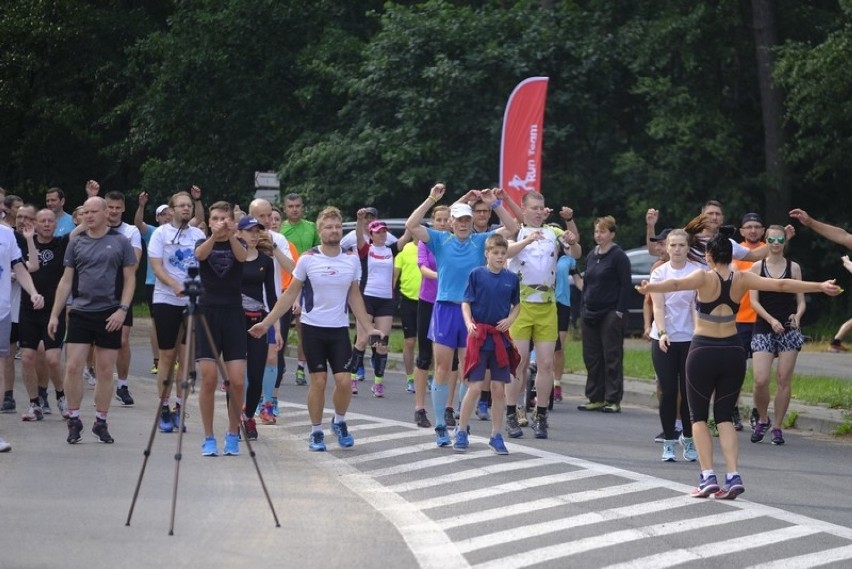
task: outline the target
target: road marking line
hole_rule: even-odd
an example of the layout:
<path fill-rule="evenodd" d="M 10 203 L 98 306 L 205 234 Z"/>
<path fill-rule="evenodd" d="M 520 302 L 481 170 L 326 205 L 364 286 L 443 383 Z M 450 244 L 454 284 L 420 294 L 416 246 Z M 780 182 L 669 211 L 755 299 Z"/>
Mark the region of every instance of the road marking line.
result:
<path fill-rule="evenodd" d="M 852 558 L 852 545 L 835 548 L 772 561 L 762 562 L 747 569 L 788 569 L 793 566 L 799 569 L 804 569 L 821 566 L 830 563 L 847 560 Z"/>
<path fill-rule="evenodd" d="M 662 569 L 692 561 L 699 561 L 779 543 L 821 532 L 817 528 L 796 525 L 787 527 L 732 539 L 727 539 L 722 543 L 715 542 L 693 547 L 674 550 L 609 566 L 605 569 L 643 569 L 647 567 Z M 791 558 L 783 559 L 783 568 L 804 566 L 793 562 Z M 768 566 L 762 562 L 759 567 L 763 569 Z M 819 552 L 821 559 L 824 552 Z"/>
<path fill-rule="evenodd" d="M 395 448 L 379 451 L 362 455 L 353 456 L 347 459 L 348 464 L 360 464 L 376 460 L 379 460 L 432 450 L 436 448 L 434 443 L 422 443 L 405 447 Z M 364 473 L 369 474 L 369 470 Z M 355 445 L 359 444 L 358 440 Z"/>
<path fill-rule="evenodd" d="M 498 473 L 516 471 L 555 463 L 551 459 L 534 458 L 528 460 L 508 462 L 456 472 L 440 476 L 429 477 L 405 483 L 387 486 L 388 490 L 398 493 L 438 486 Z M 492 451 L 480 451 L 485 455 L 493 455 Z"/>
<path fill-rule="evenodd" d="M 493 455 L 493 451 L 483 451 L 468 452 L 462 455 L 454 453 L 432 458 L 402 464 L 380 469 L 371 470 L 370 475 L 374 477 L 382 477 L 406 473 L 415 471 L 419 473 L 426 469 L 438 467 L 463 461 L 471 460 Z M 429 476 L 429 473 L 422 473 L 423 476 Z"/>
<path fill-rule="evenodd" d="M 425 434 L 418 431 L 399 431 L 395 432 L 358 439 L 357 442 L 360 445 L 371 444 L 416 437 L 422 438 L 426 438 Z"/>

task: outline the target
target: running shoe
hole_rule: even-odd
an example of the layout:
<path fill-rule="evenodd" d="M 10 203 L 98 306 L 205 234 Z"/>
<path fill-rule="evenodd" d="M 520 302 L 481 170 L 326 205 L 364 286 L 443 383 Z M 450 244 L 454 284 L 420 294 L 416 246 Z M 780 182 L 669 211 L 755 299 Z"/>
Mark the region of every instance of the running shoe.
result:
<path fill-rule="evenodd" d="M 67 399 L 63 394 L 57 401 L 57 407 L 62 417 L 66 419 L 69 417 L 68 410 Z"/>
<path fill-rule="evenodd" d="M 364 365 L 362 365 L 357 368 L 355 372 L 350 375 L 352 375 L 352 379 L 356 381 L 364 381 L 365 377 L 365 370 L 363 366 Z"/>
<path fill-rule="evenodd" d="M 529 426 L 529 422 L 527 417 L 526 410 L 520 407 L 519 407 L 516 414 L 517 422 L 520 427 L 525 427 Z"/>
<path fill-rule="evenodd" d="M 519 438 L 523 437 L 523 431 L 521 427 L 518 422 L 517 414 L 508 414 L 506 418 L 506 429 L 507 433 L 510 438 Z"/>
<path fill-rule="evenodd" d="M 666 440 L 665 437 L 665 432 L 661 431 L 654 439 L 655 444 L 656 443 L 662 443 Z"/>
<path fill-rule="evenodd" d="M 280 416 L 280 413 L 279 402 L 277 397 L 272 397 L 271 399 L 273 415 L 276 418 Z"/>
<path fill-rule="evenodd" d="M 601 412 L 606 413 L 621 413 L 621 408 L 619 403 L 606 403 L 600 410 Z"/>
<path fill-rule="evenodd" d="M 839 340 L 832 340 L 828 348 L 828 351 L 834 353 L 844 353 L 849 351 L 847 347 Z"/>
<path fill-rule="evenodd" d="M 714 499 L 733 500 L 745 491 L 741 477 L 737 474 L 732 476 L 726 476 L 726 480 L 725 485 L 714 494 Z"/>
<path fill-rule="evenodd" d="M 324 433 L 321 431 L 311 432 L 309 439 L 309 451 L 321 452 L 326 451 L 326 446 L 324 442 Z"/>
<path fill-rule="evenodd" d="M 720 490 L 717 480 L 716 474 L 711 474 L 705 479 L 702 474 L 700 477 L 699 487 L 692 490 L 691 495 L 698 498 L 706 498 L 714 494 Z"/>
<path fill-rule="evenodd" d="M 267 425 L 276 424 L 276 419 L 273 412 L 272 401 L 267 401 L 262 404 L 262 407 L 259 415 L 262 424 Z"/>
<path fill-rule="evenodd" d="M 490 415 L 488 407 L 487 401 L 479 401 L 477 407 L 476 411 L 476 415 L 480 420 L 485 421 L 490 420 Z"/>
<path fill-rule="evenodd" d="M 172 421 L 171 410 L 166 405 L 161 411 L 159 422 L 159 428 L 160 432 L 167 433 L 171 433 L 174 429 L 174 425 Z"/>
<path fill-rule="evenodd" d="M 157 375 L 159 370 L 158 367 L 157 363 L 153 364 L 150 370 L 150 373 L 153 375 Z"/>
<path fill-rule="evenodd" d="M 92 434 L 101 442 L 109 444 L 113 443 L 114 441 L 108 430 L 108 426 L 106 421 L 97 419 L 96 420 L 92 428 Z"/>
<path fill-rule="evenodd" d="M 94 370 L 88 367 L 83 367 L 83 377 L 86 381 L 89 386 L 92 387 L 96 384 L 96 378 L 94 372 Z"/>
<path fill-rule="evenodd" d="M 215 436 L 212 435 L 205 438 L 202 445 L 202 456 L 218 456 L 217 446 L 217 442 Z"/>
<path fill-rule="evenodd" d="M 456 422 L 454 411 L 451 407 L 446 407 L 444 415 L 445 423 L 447 427 L 455 427 L 457 423 Z"/>
<path fill-rule="evenodd" d="M 683 449 L 682 455 L 684 460 L 692 462 L 696 461 L 698 459 L 698 455 L 693 438 L 680 435 L 679 437 L 679 441 Z"/>
<path fill-rule="evenodd" d="M 676 440 L 664 440 L 663 444 L 663 448 L 661 457 L 661 461 L 668 462 L 675 462 L 676 458 L 675 449 L 677 442 Z"/>
<path fill-rule="evenodd" d="M 134 406 L 134 401 L 131 395 L 127 386 L 123 386 L 116 389 L 116 399 L 120 401 L 123 406 Z"/>
<path fill-rule="evenodd" d="M 466 452 L 469 446 L 469 442 L 468 433 L 464 430 L 459 430 L 455 436 L 455 441 L 453 445 L 453 449 L 457 452 L 461 453 Z"/>
<path fill-rule="evenodd" d="M 555 402 L 562 402 L 563 400 L 562 386 L 554 386 L 553 397 Z"/>
<path fill-rule="evenodd" d="M 427 413 L 425 409 L 420 409 L 415 411 L 414 417 L 415 419 L 415 423 L 418 427 L 425 428 L 431 428 L 432 425 L 427 416 Z"/>
<path fill-rule="evenodd" d="M 12 396 L 6 395 L 3 401 L 2 408 L 0 408 L 0 412 L 5 413 L 11 413 L 15 412 L 16 408 L 16 402 Z"/>
<path fill-rule="evenodd" d="M 415 388 L 415 384 L 413 379 L 408 379 L 406 383 L 406 391 L 409 393 L 415 393 L 416 389 Z"/>
<path fill-rule="evenodd" d="M 750 415 L 750 425 L 753 431 L 755 429 L 756 425 L 759 420 L 759 413 L 757 409 L 756 408 L 752 408 Z"/>
<path fill-rule="evenodd" d="M 335 435 L 337 436 L 339 445 L 344 448 L 351 448 L 354 444 L 354 437 L 349 433 L 347 425 L 345 421 L 337 422 L 336 423 L 333 417 L 331 423 L 331 428 Z"/>
<path fill-rule="evenodd" d="M 234 434 L 226 431 L 224 439 L 223 451 L 223 455 L 228 456 L 238 456 L 240 453 L 239 444 L 240 438 L 238 434 Z"/>
<path fill-rule="evenodd" d="M 772 428 L 772 438 L 771 443 L 774 445 L 781 445 L 785 444 L 785 440 L 784 440 L 782 431 L 779 427 Z"/>
<path fill-rule="evenodd" d="M 578 410 L 585 411 L 600 411 L 606 406 L 606 402 L 588 402 L 578 406 Z"/>
<path fill-rule="evenodd" d="M 377 398 L 384 398 L 384 387 L 382 383 L 374 383 L 371 389 L 373 396 Z"/>
<path fill-rule="evenodd" d="M 499 432 L 489 439 L 489 443 L 488 445 L 496 454 L 501 455 L 505 455 L 509 454 L 508 450 L 506 447 L 501 434 Z"/>
<path fill-rule="evenodd" d="M 39 395 L 39 403 L 42 409 L 43 414 L 46 415 L 53 414 L 49 404 L 47 396 L 43 396 Z"/>
<path fill-rule="evenodd" d="M 74 444 L 81 440 L 81 433 L 83 429 L 83 425 L 81 420 L 78 417 L 68 418 L 67 424 L 68 430 L 67 442 L 70 444 Z"/>
<path fill-rule="evenodd" d="M 11 450 L 11 446 L 6 440 L 1 437 L 0 438 L 0 453 L 3 453 L 8 452 Z"/>
<path fill-rule="evenodd" d="M 735 405 L 732 415 L 732 422 L 736 431 L 742 431 L 744 427 L 743 426 L 740 414 L 739 407 Z"/>
<path fill-rule="evenodd" d="M 435 428 L 436 436 L 436 445 L 439 447 L 443 447 L 448 446 L 452 443 L 446 426 L 439 426 Z"/>
<path fill-rule="evenodd" d="M 298 365 L 297 369 L 295 373 L 295 379 L 296 385 L 302 386 L 307 385 L 307 381 L 304 366 Z"/>
<path fill-rule="evenodd" d="M 186 432 L 187 430 L 186 425 L 181 423 L 181 409 L 179 406 L 175 406 L 174 410 L 171 413 L 171 419 L 173 427 L 175 431 L 179 431 Z M 188 412 L 184 415 L 187 417 L 189 416 Z"/>
<path fill-rule="evenodd" d="M 29 422 L 39 421 L 43 419 L 43 412 L 41 407 L 37 403 L 30 402 L 27 410 L 22 416 L 22 421 Z"/>
<path fill-rule="evenodd" d="M 758 421 L 752 434 L 750 440 L 754 443 L 761 442 L 764 438 L 767 432 L 771 426 L 771 420 L 767 420 L 767 422 L 762 422 Z"/>
<path fill-rule="evenodd" d="M 255 418 L 246 418 L 242 420 L 247 440 L 258 440 L 258 433 Z"/>
<path fill-rule="evenodd" d="M 352 395 L 357 395 L 358 393 L 358 381 L 352 378 L 351 383 L 351 391 Z"/>
<path fill-rule="evenodd" d="M 533 429 L 535 438 L 540 439 L 548 439 L 548 430 L 547 415 L 541 415 L 538 413 L 534 413 L 532 420 L 532 429 Z"/>

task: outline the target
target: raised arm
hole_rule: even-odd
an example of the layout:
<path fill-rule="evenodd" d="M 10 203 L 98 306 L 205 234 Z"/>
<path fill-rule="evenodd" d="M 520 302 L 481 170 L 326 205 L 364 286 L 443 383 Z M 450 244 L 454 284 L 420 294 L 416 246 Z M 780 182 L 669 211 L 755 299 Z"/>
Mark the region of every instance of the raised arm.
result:
<path fill-rule="evenodd" d="M 481 194 L 481 198 L 484 203 L 490 206 L 494 205 L 497 199 L 502 201 L 493 209 L 504 226 L 496 231 L 508 239 L 513 237 L 518 233 L 519 226 L 514 216 L 506 209 L 504 200 L 509 199 L 507 193 L 501 188 L 495 188 L 490 190 L 484 190 Z"/>
<path fill-rule="evenodd" d="M 140 232 L 143 235 L 147 233 L 148 226 L 144 221 L 144 211 L 147 204 L 149 196 L 146 192 L 141 192 L 138 198 L 138 205 L 134 217 L 134 224 Z"/>
<path fill-rule="evenodd" d="M 405 227 L 411 234 L 414 239 L 425 242 L 429 242 L 429 235 L 427 230 L 422 224 L 423 217 L 444 195 L 446 189 L 443 183 L 436 183 L 430 190 L 429 194 L 422 204 L 415 209 L 406 221 Z"/>
<path fill-rule="evenodd" d="M 646 245 L 648 253 L 657 258 L 656 248 L 653 244 L 652 238 L 657 234 L 655 228 L 659 218 L 659 210 L 653 208 L 649 208 L 646 213 L 645 222 L 646 220 Z"/>
<path fill-rule="evenodd" d="M 820 235 L 834 242 L 844 246 L 848 249 L 852 249 L 852 235 L 843 229 L 817 220 L 809 216 L 804 210 L 798 209 L 794 209 L 789 212 L 789 216 L 800 221 L 804 225 L 808 227 Z"/>

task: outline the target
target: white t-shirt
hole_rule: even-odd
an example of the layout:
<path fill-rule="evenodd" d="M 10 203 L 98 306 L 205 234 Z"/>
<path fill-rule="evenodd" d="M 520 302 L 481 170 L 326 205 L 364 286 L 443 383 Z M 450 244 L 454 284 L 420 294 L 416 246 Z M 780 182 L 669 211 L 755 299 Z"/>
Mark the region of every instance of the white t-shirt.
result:
<path fill-rule="evenodd" d="M 366 260 L 366 269 L 367 273 L 364 277 L 366 281 L 363 293 L 366 296 L 370 296 L 378 298 L 389 299 L 393 298 L 393 284 L 394 256 L 392 250 L 389 246 L 383 246 L 379 247 L 372 245 L 368 245 Z"/>
<path fill-rule="evenodd" d="M 142 241 L 140 232 L 136 226 L 123 222 L 118 226 L 114 228 L 114 229 L 126 237 L 130 242 L 132 247 L 140 252 L 142 251 Z"/>
<path fill-rule="evenodd" d="M 553 298 L 553 294 L 535 290 L 525 290 L 524 285 L 530 286 L 543 285 L 551 288 L 555 288 L 556 274 L 556 267 L 560 245 L 559 238 L 564 231 L 549 226 L 537 228 L 524 226 L 519 229 L 516 241 L 521 241 L 535 231 L 542 231 L 543 238 L 532 242 L 525 246 L 519 253 L 509 260 L 508 269 L 518 275 L 521 283 L 521 298 L 526 302 L 541 303 Z"/>
<path fill-rule="evenodd" d="M 694 333 L 694 317 L 696 290 L 683 290 L 664 294 L 665 300 L 665 329 L 670 342 L 690 342 Z M 675 278 L 682 278 L 697 270 L 704 270 L 700 265 L 688 260 L 682 269 L 674 269 L 669 261 L 659 266 L 651 273 L 650 282 L 653 283 Z M 650 335 L 654 340 L 659 340 L 658 325 L 654 320 Z"/>
<path fill-rule="evenodd" d="M 22 262 L 22 252 L 18 245 L 12 229 L 0 223 L 0 319 L 4 319 L 10 315 L 12 306 L 12 278 L 11 280 L 13 262 Z M 20 287 L 18 287 L 18 306 L 20 303 Z"/>
<path fill-rule="evenodd" d="M 308 325 L 326 328 L 349 328 L 348 308 L 348 296 L 351 285 L 360 281 L 361 275 L 361 266 L 357 255 L 343 252 L 331 257 L 325 255 L 316 247 L 304 252 L 299 258 L 293 273 L 294 278 L 303 282 L 301 301 L 302 310 L 301 322 Z"/>
<path fill-rule="evenodd" d="M 194 253 L 196 243 L 206 238 L 203 232 L 195 226 L 185 226 L 179 229 L 169 223 L 156 228 L 150 240 L 148 247 L 148 257 L 162 260 L 163 267 L 170 277 L 182 284 L 188 277 L 187 270 L 190 266 L 197 266 L 198 263 Z M 176 296 L 170 287 L 162 282 L 159 278 L 155 278 L 153 298 L 153 303 L 180 306 L 187 306 L 188 298 L 181 296 Z"/>
<path fill-rule="evenodd" d="M 355 250 L 357 246 L 357 230 L 350 230 L 341 240 L 340 245 L 343 250 L 347 252 L 351 250 Z M 388 233 L 386 241 L 386 245 L 389 246 L 398 240 L 398 238 L 389 232 Z M 366 238 L 368 242 L 370 241 L 368 233 Z"/>

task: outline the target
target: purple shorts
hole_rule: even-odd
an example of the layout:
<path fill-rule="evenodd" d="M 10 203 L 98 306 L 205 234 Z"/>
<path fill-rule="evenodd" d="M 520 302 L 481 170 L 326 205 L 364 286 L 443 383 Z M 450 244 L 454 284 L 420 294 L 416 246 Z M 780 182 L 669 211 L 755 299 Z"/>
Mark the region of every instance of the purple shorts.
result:
<path fill-rule="evenodd" d="M 467 331 L 464 321 L 460 304 L 444 301 L 437 301 L 434 306 L 427 337 L 435 343 L 455 349 L 466 349 Z"/>
<path fill-rule="evenodd" d="M 484 350 L 480 352 L 480 357 L 476 367 L 473 368 L 467 377 L 468 381 L 476 382 L 484 380 L 486 369 L 491 370 L 491 381 L 496 381 L 510 384 L 511 380 L 509 366 L 499 366 L 495 350 Z"/>

